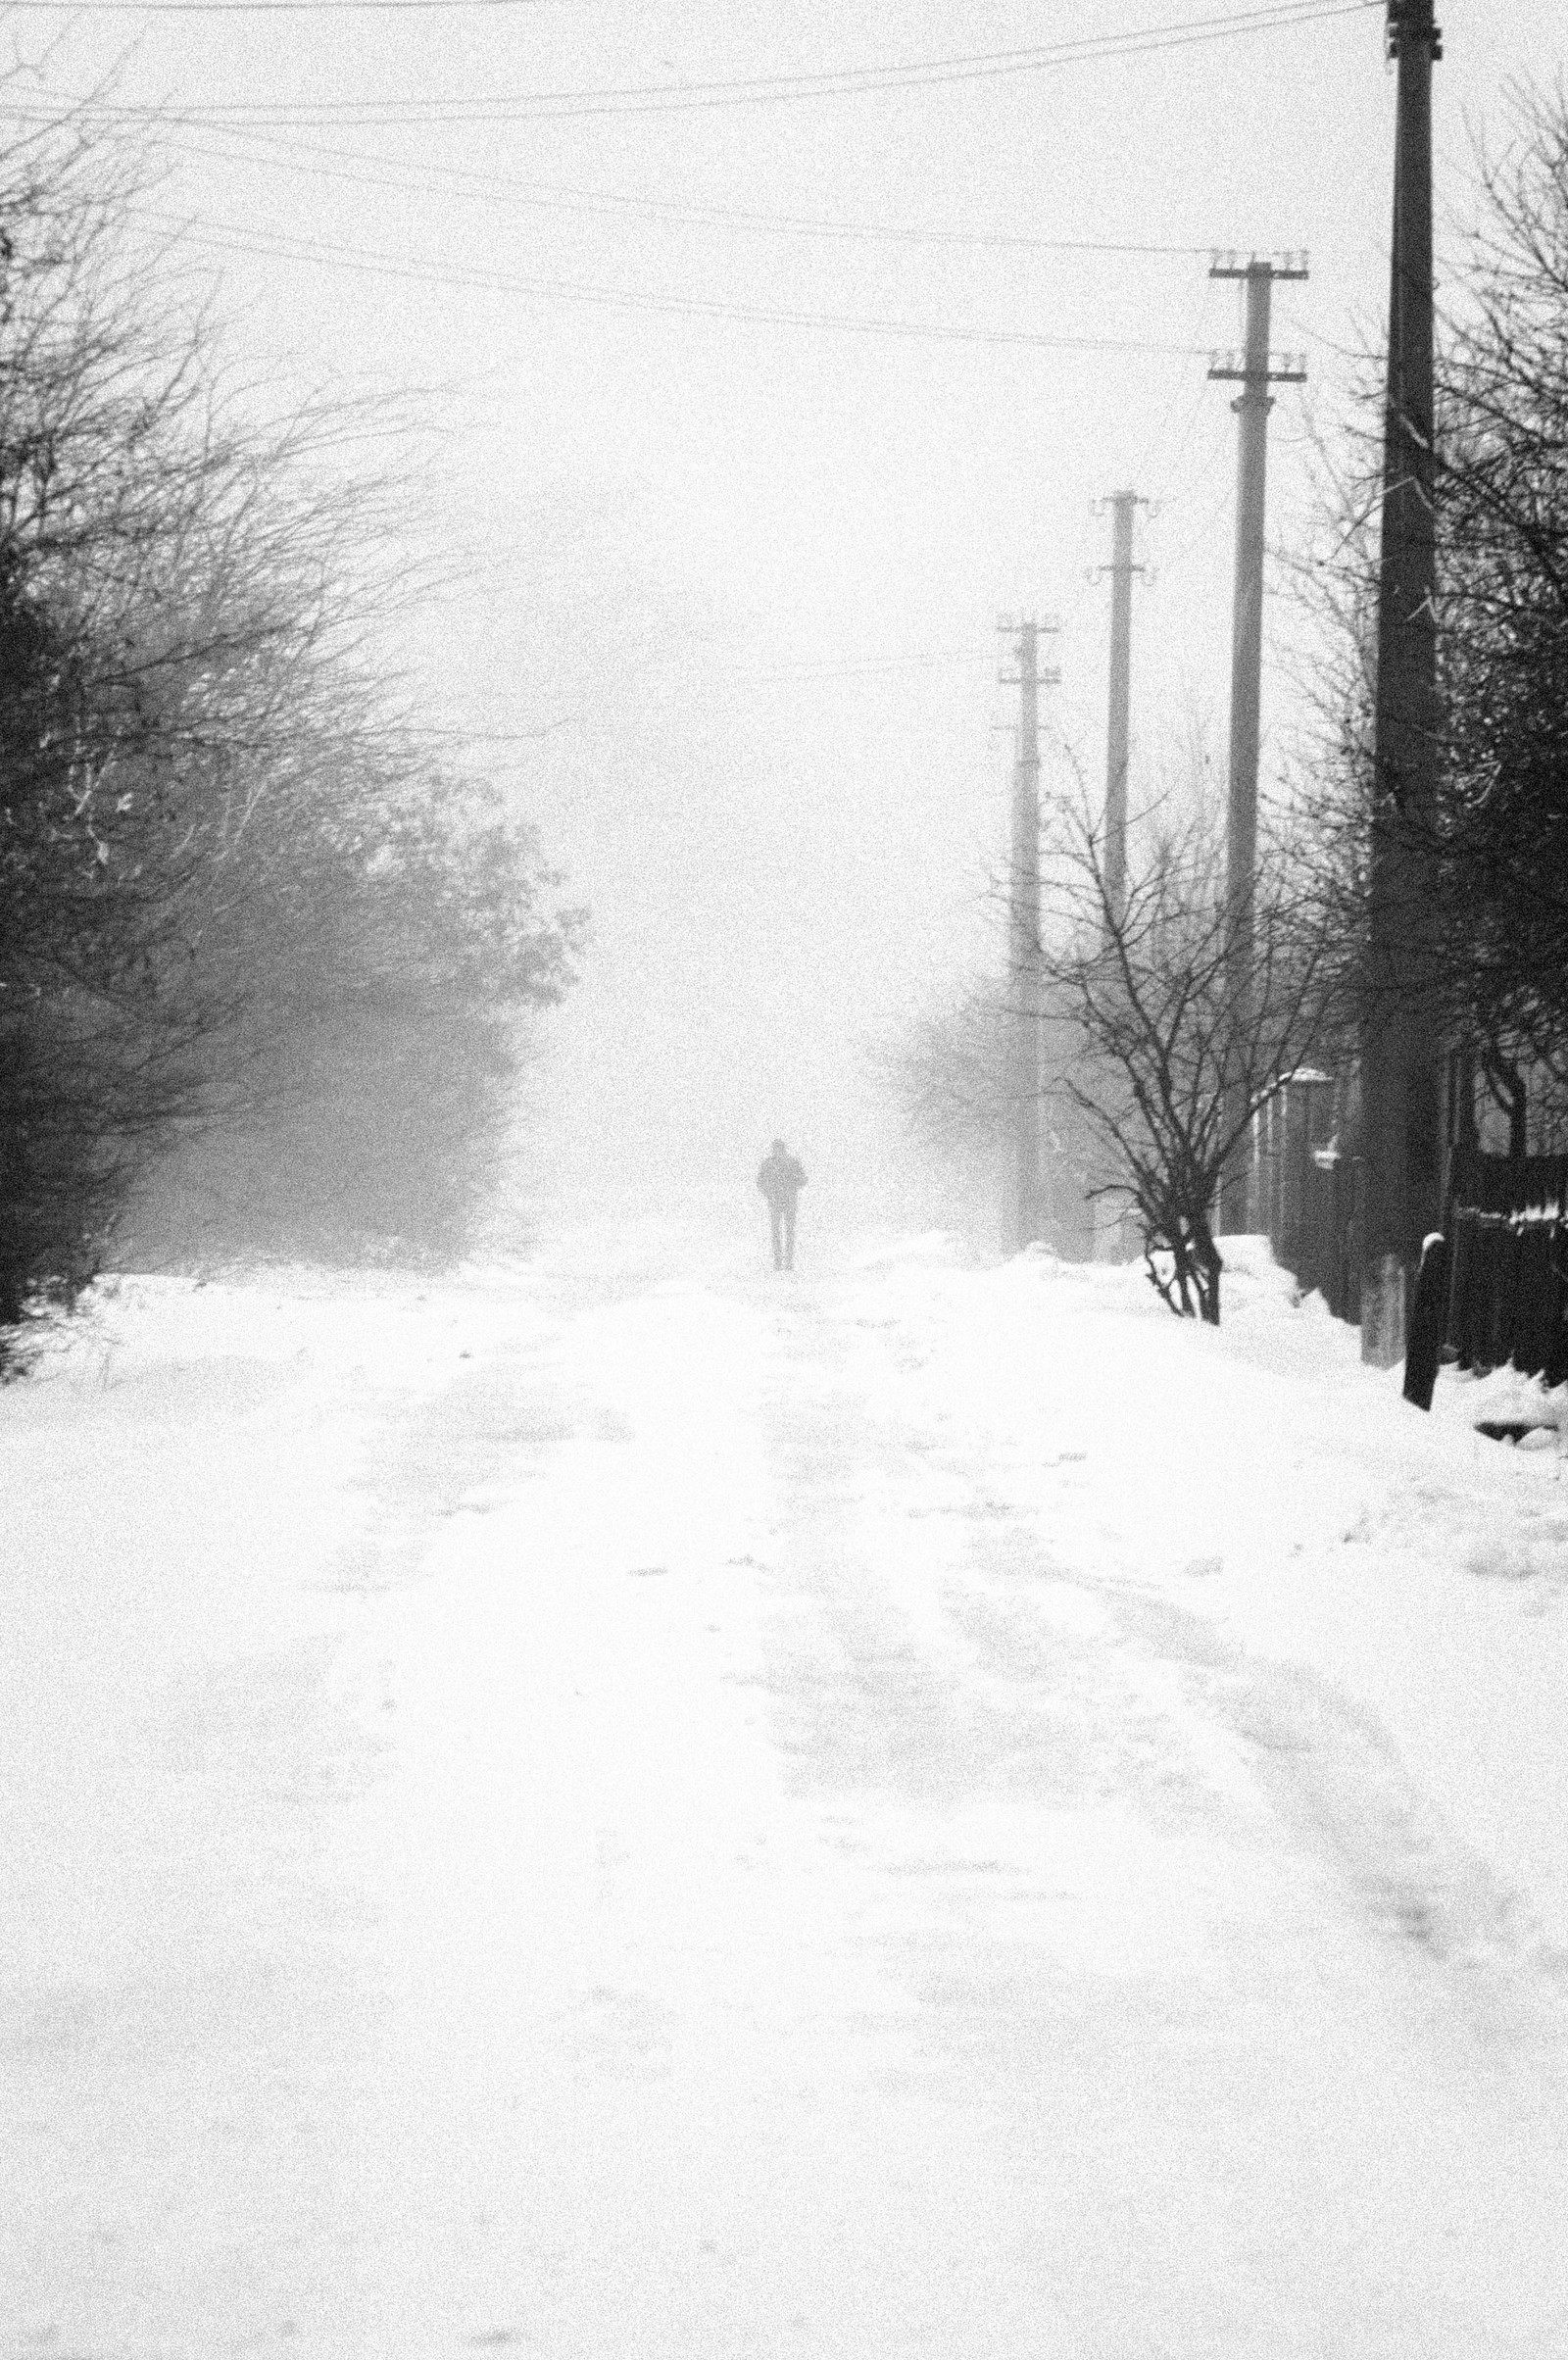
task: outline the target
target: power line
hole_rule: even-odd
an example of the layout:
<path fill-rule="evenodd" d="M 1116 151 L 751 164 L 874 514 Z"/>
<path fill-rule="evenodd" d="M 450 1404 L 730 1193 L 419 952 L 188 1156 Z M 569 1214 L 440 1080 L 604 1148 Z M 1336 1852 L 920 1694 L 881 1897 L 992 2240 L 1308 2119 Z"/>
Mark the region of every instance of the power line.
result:
<path fill-rule="evenodd" d="M 1366 13 L 1370 0 L 1268 0 L 1270 4 L 1113 33 L 1086 35 L 1031 47 L 813 73 L 517 93 L 502 99 L 225 102 L 182 112 L 184 123 L 212 124 L 248 121 L 308 125 L 330 122 L 398 124 L 550 120 L 612 114 L 657 114 L 871 94 L 1020 75 L 1072 65 L 1135 58 L 1249 34 L 1287 29 Z M 151 0 L 163 13 L 218 14 L 281 6 L 284 0 Z M 161 111 L 153 106 L 88 102 L 95 112 L 118 118 L 155 120 Z M 350 0 L 288 0 L 289 7 L 320 14 L 350 5 Z M 138 13 L 134 0 L 99 0 L 102 8 Z M 55 10 L 74 0 L 22 0 L 23 5 Z M 354 6 L 385 5 L 387 0 L 352 0 Z"/>
<path fill-rule="evenodd" d="M 1162 459 L 1165 441 L 1175 420 L 1182 390 L 1179 380 L 1173 387 L 1168 403 L 1128 480 L 1148 480 L 1154 471 L 1156 454 Z M 1193 327 L 1195 336 L 1201 333 L 1212 297 L 1212 281 L 1206 277 L 1200 282 Z M 1204 400 L 1204 385 L 1200 382 L 1177 435 L 1177 447 L 1185 444 Z"/>
<path fill-rule="evenodd" d="M 1212 547 L 1214 527 L 1234 497 L 1233 487 L 1226 481 L 1198 527 L 1179 544 L 1174 554 L 1166 553 L 1159 558 L 1160 571 L 1174 572 L 1200 547 Z M 1216 429 L 1208 457 L 1198 473 L 1182 492 L 1169 497 L 1165 506 L 1173 510 L 1192 501 L 1211 480 L 1221 460 L 1229 455 L 1228 436 Z M 1205 376 L 1202 389 L 1206 397 L 1207 380 Z"/>
<path fill-rule="evenodd" d="M 722 683 L 774 684 L 835 680 L 912 670 L 964 666 L 991 662 L 991 652 L 973 650 L 906 656 L 832 666 L 798 665 L 763 671 L 722 672 L 715 677 Z"/>
<path fill-rule="evenodd" d="M 1208 359 L 1207 348 L 1155 341 L 970 328 L 940 321 L 907 320 L 730 303 L 703 296 L 656 295 L 629 288 L 606 288 L 569 280 L 548 280 L 472 270 L 454 270 L 365 248 L 297 237 L 267 238 L 240 223 L 200 222 L 137 205 L 137 215 L 216 251 L 319 265 L 387 278 L 609 309 L 892 337 L 1035 349 L 1146 354 L 1168 357 Z"/>
<path fill-rule="evenodd" d="M 210 147 L 188 141 L 169 142 L 181 156 L 270 165 L 298 157 L 333 160 L 304 167 L 317 175 L 351 184 L 428 194 L 442 181 L 478 200 L 603 216 L 630 213 L 648 218 L 719 226 L 764 235 L 961 249 L 1189 259 L 1213 254 L 1217 244 L 1037 236 L 1027 233 L 849 221 L 722 206 L 685 204 L 638 192 L 587 189 L 571 184 L 531 182 L 456 166 L 404 167 L 399 160 L 358 150 L 281 139 L 267 131 L 235 125 L 228 135 L 253 142 L 251 148 Z M 371 171 L 336 171 L 336 162 L 373 167 Z"/>
<path fill-rule="evenodd" d="M 425 13 L 528 8 L 552 4 L 550 0 L 5 0 L 7 13 L 68 13 L 74 15 L 199 16 L 279 14 L 327 16 L 415 11 Z"/>
<path fill-rule="evenodd" d="M 552 0 L 5 0 L 7 13 L 68 13 L 74 16 L 195 16 L 278 14 L 327 16 L 371 13 L 480 11 L 506 10 L 550 5 Z"/>

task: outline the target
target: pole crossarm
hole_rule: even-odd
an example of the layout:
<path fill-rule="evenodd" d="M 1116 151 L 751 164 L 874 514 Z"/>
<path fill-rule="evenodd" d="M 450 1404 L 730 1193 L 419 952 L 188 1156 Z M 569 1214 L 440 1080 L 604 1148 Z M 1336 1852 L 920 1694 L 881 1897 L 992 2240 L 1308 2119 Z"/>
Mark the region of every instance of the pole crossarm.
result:
<path fill-rule="evenodd" d="M 1148 497 L 1129 489 L 1104 496 L 1093 504 L 1093 513 L 1099 516 L 1110 515 L 1118 519 L 1125 515 L 1130 518 L 1138 507 L 1150 508 L 1152 504 Z M 1131 559 L 1129 535 L 1129 551 L 1123 554 L 1118 543 L 1118 553 L 1108 562 L 1087 569 L 1086 578 L 1093 581 L 1111 576 L 1144 574 L 1148 569 L 1144 564 Z"/>
<path fill-rule="evenodd" d="M 1233 350 L 1213 354 L 1207 372 L 1208 379 L 1257 383 L 1301 383 L 1307 379 L 1306 355 L 1290 353 L 1270 354 L 1262 369 L 1250 365 L 1246 355 Z"/>
<path fill-rule="evenodd" d="M 1054 635 L 1060 632 L 1060 618 L 1000 617 L 996 626 L 1000 635 L 1016 638 L 1026 633 Z M 1060 670 L 1053 668 L 1048 670 L 1033 669 L 1031 677 L 1036 687 L 1060 685 Z M 1014 672 L 999 672 L 998 679 L 1002 685 L 1023 685 L 1025 676 L 1021 670 Z"/>
<path fill-rule="evenodd" d="M 1433 20 L 1433 0 L 1388 0 L 1386 54 L 1389 62 L 1396 62 L 1407 49 L 1425 42 L 1433 62 L 1440 62 L 1444 56 L 1442 31 Z"/>
<path fill-rule="evenodd" d="M 1238 381 L 1248 385 L 1305 382 L 1307 362 L 1304 353 L 1269 353 L 1266 343 L 1267 299 L 1275 281 L 1305 281 L 1310 273 L 1305 250 L 1292 250 L 1278 256 L 1230 253 L 1212 255 L 1208 275 L 1210 279 L 1241 281 L 1249 284 L 1249 323 L 1248 348 L 1244 354 L 1233 349 L 1213 352 L 1207 373 L 1209 380 Z M 1256 337 L 1257 321 L 1264 323 L 1263 339 Z"/>
<path fill-rule="evenodd" d="M 1266 275 L 1273 279 L 1303 281 L 1309 277 L 1309 259 L 1306 249 L 1297 249 L 1276 255 L 1250 254 L 1245 257 L 1235 251 L 1212 251 L 1208 274 L 1211 279 L 1246 279 L 1250 276 Z"/>

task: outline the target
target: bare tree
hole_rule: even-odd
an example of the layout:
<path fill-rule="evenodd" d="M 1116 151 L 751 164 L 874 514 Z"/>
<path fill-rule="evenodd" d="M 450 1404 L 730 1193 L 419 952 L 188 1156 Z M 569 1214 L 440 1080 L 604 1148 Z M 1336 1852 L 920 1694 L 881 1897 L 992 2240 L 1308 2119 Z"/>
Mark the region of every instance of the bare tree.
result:
<path fill-rule="evenodd" d="M 0 1331 L 40 1292 L 70 1295 L 92 1271 L 116 1216 L 148 1167 L 203 1128 L 245 1129 L 251 1166 L 287 1102 L 334 1103 L 346 1069 L 383 1136 L 401 1116 L 413 1198 L 428 1202 L 431 1161 L 494 1131 L 510 1075 L 515 1013 L 560 996 L 579 934 L 532 831 L 479 782 L 452 773 L 407 717 L 373 652 L 389 604 L 402 595 L 385 533 L 388 488 L 322 467 L 321 451 L 355 421 L 320 404 L 258 421 L 254 396 L 226 390 L 212 324 L 125 231 L 138 160 L 110 137 L 67 127 L 14 154 L 0 196 Z M 338 1229 L 388 1227 L 385 1203 L 345 1212 Z M 464 1083 L 445 1097 L 419 1084 L 436 1072 Z M 336 1039 L 337 1076 L 319 1053 Z"/>
<path fill-rule="evenodd" d="M 1216 1194 L 1223 1169 L 1247 1147 L 1252 1116 L 1326 1040 L 1342 997 L 1339 962 L 1300 889 L 1288 844 L 1264 845 L 1254 897 L 1249 992 L 1236 997 L 1220 843 L 1207 802 L 1167 800 L 1145 815 L 1123 894 L 1112 894 L 1098 821 L 1086 796 L 1060 814 L 1047 868 L 1040 962 L 1056 1040 L 1071 1045 L 1048 1076 L 1048 1092 L 1071 1106 L 1093 1141 L 1102 1174 L 1093 1192 L 1128 1207 L 1139 1229 L 1150 1280 L 1174 1313 L 1219 1324 L 1223 1260 L 1214 1231 Z"/>

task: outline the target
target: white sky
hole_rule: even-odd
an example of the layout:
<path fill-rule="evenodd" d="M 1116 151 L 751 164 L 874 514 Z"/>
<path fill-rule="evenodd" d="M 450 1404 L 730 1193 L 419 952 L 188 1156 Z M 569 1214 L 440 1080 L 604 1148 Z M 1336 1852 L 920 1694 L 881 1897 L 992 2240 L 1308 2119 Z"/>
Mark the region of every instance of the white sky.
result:
<path fill-rule="evenodd" d="M 529 0 L 471 10 L 172 15 L 10 11 L 13 42 L 58 99 L 92 89 L 119 59 L 118 100 L 163 104 L 169 181 L 157 204 L 229 249 L 214 260 L 245 367 L 344 384 L 438 386 L 445 431 L 416 483 L 410 546 L 455 551 L 453 577 L 415 648 L 432 718 L 449 727 L 552 733 L 492 751 L 595 914 L 596 944 L 579 993 L 551 1026 L 549 1159 L 564 1172 L 633 1163 L 687 1176 L 749 1169 L 775 1129 L 841 1178 L 873 1152 L 860 1047 L 971 962 L 988 938 L 979 904 L 1004 841 L 1011 696 L 997 683 L 999 612 L 1059 614 L 1057 720 L 1102 763 L 1108 590 L 1084 576 L 1109 550 L 1094 499 L 1128 481 L 1160 504 L 1140 536 L 1156 576 L 1135 596 L 1135 765 L 1152 766 L 1197 705 L 1225 740 L 1234 452 L 1227 388 L 1204 381 L 1207 350 L 1239 340 L 1239 289 L 1207 282 L 1207 247 L 1310 248 L 1310 283 L 1277 290 L 1275 346 L 1305 349 L 1323 402 L 1341 351 L 1382 318 L 1394 107 L 1380 4 L 1193 46 L 887 91 L 629 112 L 540 110 L 533 96 L 865 68 L 1167 26 L 1241 10 L 1249 0 L 901 0 L 850 13 L 819 0 L 695 6 L 638 0 Z M 1510 78 L 1554 79 L 1568 45 L 1568 0 L 1439 0 L 1447 55 L 1437 73 L 1440 206 L 1463 210 L 1469 121 L 1495 122 Z M 691 315 L 688 304 L 1188 348 L 1135 352 L 960 341 Z M 1200 252 L 1114 254 L 833 236 L 779 226 L 778 218 L 969 236 L 1158 243 Z M 1287 539 L 1302 518 L 1303 407 L 1286 392 L 1272 418 L 1270 532 Z M 627 300 L 569 298 L 563 282 Z"/>

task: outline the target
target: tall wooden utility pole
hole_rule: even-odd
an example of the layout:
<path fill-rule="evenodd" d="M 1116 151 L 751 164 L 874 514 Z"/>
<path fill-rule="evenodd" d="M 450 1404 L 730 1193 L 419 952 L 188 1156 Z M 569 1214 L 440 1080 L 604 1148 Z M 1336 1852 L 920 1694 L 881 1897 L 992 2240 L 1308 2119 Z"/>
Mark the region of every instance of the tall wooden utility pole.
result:
<path fill-rule="evenodd" d="M 1431 0 L 1388 0 L 1388 48 L 1398 72 L 1377 647 L 1368 975 L 1361 1043 L 1363 1184 L 1362 1353 L 1380 1366 L 1403 1355 L 1406 1289 L 1418 1264 L 1423 1237 L 1439 1219 L 1441 1089 L 1431 966 L 1434 948 L 1430 869 L 1441 726 L 1437 687 L 1431 78 L 1442 46 Z"/>
<path fill-rule="evenodd" d="M 1240 419 L 1227 828 L 1227 996 L 1238 1040 L 1247 1040 L 1250 1019 L 1260 713 L 1267 422 L 1273 405 L 1269 384 L 1304 380 L 1304 359 L 1288 355 L 1272 366 L 1269 347 L 1272 285 L 1275 280 L 1302 280 L 1308 275 L 1305 255 L 1244 259 L 1233 254 L 1213 257 L 1209 277 L 1240 280 L 1246 285 L 1246 345 L 1244 354 L 1216 357 L 1208 371 L 1210 378 L 1240 381 L 1243 390 L 1232 406 Z M 1249 1226 L 1250 1160 L 1244 1148 L 1233 1155 L 1222 1183 L 1220 1218 L 1224 1231 L 1245 1230 Z M 1236 1133 L 1246 1121 L 1246 1082 L 1238 1075 L 1228 1091 L 1224 1114 L 1226 1133 Z"/>
<path fill-rule="evenodd" d="M 1104 895 L 1108 915 L 1119 921 L 1125 906 L 1126 884 L 1130 701 L 1131 591 L 1133 573 L 1144 570 L 1132 561 L 1136 506 L 1146 505 L 1130 488 L 1111 495 L 1107 503 L 1113 515 L 1113 554 L 1109 567 L 1112 589 L 1104 855 Z"/>
<path fill-rule="evenodd" d="M 1039 1239 L 1044 1223 L 1041 1110 L 1042 1048 L 1040 833 L 1038 689 L 1058 679 L 1056 671 L 1043 674 L 1038 669 L 1038 633 L 1057 626 L 1030 619 L 999 626 L 1016 634 L 1017 672 L 1000 678 L 1020 688 L 1020 713 L 1012 786 L 1009 907 L 1008 993 L 1012 1041 L 1013 1167 L 1008 1228 L 1015 1251 Z"/>

